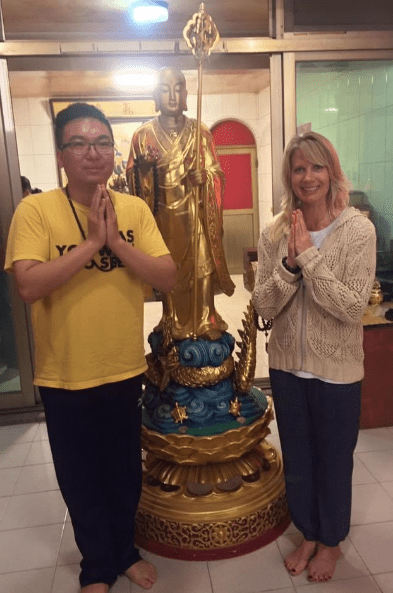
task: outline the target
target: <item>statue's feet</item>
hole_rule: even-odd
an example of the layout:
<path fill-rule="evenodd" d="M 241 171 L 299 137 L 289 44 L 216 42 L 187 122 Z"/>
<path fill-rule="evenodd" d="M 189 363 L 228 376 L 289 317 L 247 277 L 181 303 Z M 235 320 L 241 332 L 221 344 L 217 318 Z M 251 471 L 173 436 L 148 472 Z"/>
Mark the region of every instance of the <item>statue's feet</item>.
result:
<path fill-rule="evenodd" d="M 334 574 L 337 562 L 342 555 L 341 550 L 339 546 L 333 547 L 327 547 L 319 543 L 318 550 L 313 559 L 309 562 L 308 569 L 308 580 L 312 582 L 325 582 L 331 580 Z"/>
<path fill-rule="evenodd" d="M 229 327 L 223 321 L 221 330 L 216 324 L 205 322 L 197 328 L 197 337 L 212 341 L 218 341 Z M 171 326 L 171 336 L 173 341 L 180 341 L 191 338 L 193 336 L 193 332 L 189 324 L 183 327 L 179 326 Z M 153 329 L 154 332 L 163 334 L 164 324 L 162 319 L 159 324 Z"/>
<path fill-rule="evenodd" d="M 208 326 L 206 327 L 198 328 L 197 333 L 197 338 L 212 341 L 217 341 L 223 336 L 224 330 L 220 330 L 214 327 Z M 174 328 L 172 331 L 172 340 L 179 341 L 191 338 L 193 334 L 192 331 L 185 332 L 184 329 L 178 329 Z"/>
<path fill-rule="evenodd" d="M 207 330 L 200 336 L 198 337 L 204 338 L 210 341 L 216 341 L 220 339 L 223 333 L 220 330 L 212 328 Z"/>
<path fill-rule="evenodd" d="M 315 553 L 316 549 L 316 542 L 303 539 L 303 540 L 299 547 L 288 555 L 285 560 L 285 566 L 292 576 L 296 576 L 300 574 L 306 569 L 309 564 L 310 560 Z"/>

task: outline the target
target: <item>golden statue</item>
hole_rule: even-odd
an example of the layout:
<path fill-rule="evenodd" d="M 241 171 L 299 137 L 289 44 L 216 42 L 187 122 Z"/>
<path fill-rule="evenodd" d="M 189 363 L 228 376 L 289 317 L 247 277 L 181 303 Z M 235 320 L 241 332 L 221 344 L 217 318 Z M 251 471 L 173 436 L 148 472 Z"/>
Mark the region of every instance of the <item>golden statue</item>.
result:
<path fill-rule="evenodd" d="M 212 136 L 206 126 L 202 125 L 200 137 L 200 164 L 196 164 L 196 120 L 185 117 L 187 93 L 185 77 L 181 72 L 172 68 L 163 68 L 159 74 L 159 80 L 154 92 L 154 99 L 159 116 L 143 125 L 134 133 L 127 168 L 127 178 L 131 193 L 145 199 L 156 217 L 157 224 L 178 268 L 177 282 L 173 292 L 163 295 L 163 316 L 155 331 L 162 331 L 166 322 L 170 320 L 173 340 L 202 337 L 212 340 L 218 340 L 228 327 L 216 310 L 214 304 L 215 287 L 230 296 L 234 290 L 234 285 L 229 275 L 222 246 L 222 202 L 224 187 L 224 176 L 217 158 Z M 198 228 L 197 255 L 197 285 L 194 289 L 195 235 L 195 222 Z M 200 194 L 199 205 L 196 221 L 195 197 L 198 186 Z"/>
<path fill-rule="evenodd" d="M 256 330 L 253 304 L 248 306 L 238 344 L 241 350 L 237 363 L 232 356 L 235 340 L 214 308 L 214 290 L 215 284 L 230 296 L 234 288 L 226 267 L 222 245 L 222 208 L 223 174 L 217 160 L 211 135 L 201 122 L 202 76 L 204 62 L 219 39 L 218 31 L 202 4 L 184 28 L 183 35 L 198 64 L 197 120 L 187 119 L 183 113 L 187 108 L 185 79 L 181 72 L 167 68 L 161 71 L 154 97 L 160 115 L 137 130 L 133 137 L 127 177 L 131 192 L 145 199 L 151 207 L 163 236 L 178 267 L 178 282 L 172 294 L 163 296 L 163 316 L 158 327 L 149 336 L 151 351 L 147 356 L 142 414 L 142 445 L 146 455 L 142 494 L 136 518 L 136 541 L 141 547 L 167 557 L 194 560 L 224 559 L 255 550 L 274 539 L 285 530 L 289 522 L 281 457 L 265 439 L 270 432 L 269 423 L 273 417 L 272 400 L 253 386 L 256 360 Z"/>

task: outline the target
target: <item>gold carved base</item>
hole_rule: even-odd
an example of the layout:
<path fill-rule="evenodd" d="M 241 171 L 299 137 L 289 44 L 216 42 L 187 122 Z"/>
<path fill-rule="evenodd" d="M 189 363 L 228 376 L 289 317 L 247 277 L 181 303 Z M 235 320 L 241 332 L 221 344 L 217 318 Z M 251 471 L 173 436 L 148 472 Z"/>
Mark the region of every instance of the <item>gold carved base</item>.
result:
<path fill-rule="evenodd" d="M 145 549 L 167 557 L 191 560 L 212 560 L 238 556 L 259 548 L 277 538 L 290 524 L 285 494 L 282 460 L 274 447 L 264 440 L 237 459 L 222 462 L 193 465 L 174 463 L 151 454 L 147 455 L 142 494 L 136 519 L 136 542 Z"/>

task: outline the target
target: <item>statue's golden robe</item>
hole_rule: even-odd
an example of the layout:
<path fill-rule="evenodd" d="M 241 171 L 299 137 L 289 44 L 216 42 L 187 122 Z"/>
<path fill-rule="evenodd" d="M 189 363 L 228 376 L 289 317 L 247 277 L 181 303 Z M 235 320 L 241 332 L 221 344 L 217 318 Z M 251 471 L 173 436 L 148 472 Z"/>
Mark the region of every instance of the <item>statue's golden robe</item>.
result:
<path fill-rule="evenodd" d="M 188 177 L 188 171 L 196 168 L 196 120 L 186 118 L 183 130 L 176 136 L 172 137 L 164 131 L 157 118 L 141 126 L 134 134 L 127 169 L 127 175 L 131 193 L 136 194 L 134 171 L 134 161 L 140 155 L 145 155 L 151 147 L 158 152 L 157 168 L 159 185 L 159 201 L 156 219 L 159 228 L 178 269 L 177 282 L 172 292 L 163 296 L 163 317 L 171 317 L 174 339 L 183 339 L 193 334 L 194 233 L 195 221 L 195 189 Z M 214 287 L 219 287 L 226 295 L 231 295 L 235 288 L 227 270 L 222 242 L 222 201 L 225 179 L 216 155 L 212 137 L 208 129 L 202 124 L 200 154 L 200 168 L 207 170 L 207 182 L 201 187 L 198 217 L 198 270 L 197 335 L 216 339 L 227 329 L 227 325 L 216 311 L 214 305 Z M 154 195 L 153 168 L 144 173 L 138 171 L 141 194 L 153 211 Z"/>

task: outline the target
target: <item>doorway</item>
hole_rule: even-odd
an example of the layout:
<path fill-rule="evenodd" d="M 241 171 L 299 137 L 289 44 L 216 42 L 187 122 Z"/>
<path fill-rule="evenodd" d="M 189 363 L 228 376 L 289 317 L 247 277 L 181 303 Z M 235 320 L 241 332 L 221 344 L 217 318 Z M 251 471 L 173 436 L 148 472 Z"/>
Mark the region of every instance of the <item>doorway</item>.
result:
<path fill-rule="evenodd" d="M 234 120 L 226 120 L 213 127 L 212 131 L 220 163 L 226 178 L 226 183 L 223 201 L 223 222 L 224 232 L 223 243 L 227 264 L 230 274 L 242 274 L 244 270 L 243 253 L 244 249 L 257 246 L 259 231 L 257 173 L 257 155 L 255 138 L 249 128 L 242 123 Z"/>

